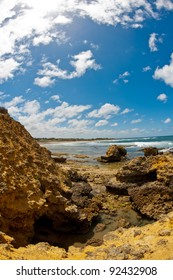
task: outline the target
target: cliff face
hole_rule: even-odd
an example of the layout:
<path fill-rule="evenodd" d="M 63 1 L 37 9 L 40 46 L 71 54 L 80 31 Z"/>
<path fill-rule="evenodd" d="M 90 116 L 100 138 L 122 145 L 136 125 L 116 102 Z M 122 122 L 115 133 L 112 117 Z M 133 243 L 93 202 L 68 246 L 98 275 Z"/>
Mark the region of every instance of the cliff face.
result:
<path fill-rule="evenodd" d="M 49 151 L 38 144 L 25 129 L 21 124 L 13 120 L 5 109 L 1 108 L 0 111 L 0 203 L 0 230 L 14 238 L 13 245 L 20 246 L 28 244 L 34 237 L 37 230 L 37 235 L 40 228 L 43 231 L 48 228 L 57 231 L 65 231 L 76 230 L 80 231 L 88 229 L 95 214 L 97 207 L 90 197 L 88 199 L 89 193 L 86 194 L 87 202 L 83 207 L 78 206 L 72 199 L 74 185 L 69 178 L 68 174 L 61 170 L 53 160 Z"/>

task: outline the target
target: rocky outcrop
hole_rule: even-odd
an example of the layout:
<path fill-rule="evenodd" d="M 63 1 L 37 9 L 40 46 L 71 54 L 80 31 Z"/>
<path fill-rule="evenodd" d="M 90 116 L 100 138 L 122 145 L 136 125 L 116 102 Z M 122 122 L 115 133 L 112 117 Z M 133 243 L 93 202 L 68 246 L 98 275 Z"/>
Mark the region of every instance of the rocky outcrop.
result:
<path fill-rule="evenodd" d="M 152 156 L 148 157 L 139 157 L 134 159 L 123 165 L 117 173 L 115 183 L 107 183 L 107 190 L 116 193 L 114 194 L 129 195 L 133 204 L 134 208 L 141 212 L 143 214 L 151 218 L 158 219 L 160 215 L 165 214 L 173 210 L 173 156 L 171 153 L 169 154 Z"/>
<path fill-rule="evenodd" d="M 147 148 L 143 148 L 142 151 L 144 152 L 144 156 L 147 156 L 145 157 L 150 156 L 154 156 L 158 155 L 159 151 L 156 147 L 145 147 Z"/>
<path fill-rule="evenodd" d="M 75 203 L 76 192 L 75 181 L 73 184 L 68 174 L 59 167 L 51 157 L 51 153 L 47 149 L 40 146 L 31 136 L 20 123 L 13 120 L 9 115 L 6 109 L 0 108 L 0 202 L 0 230 L 13 238 L 13 244 L 18 247 L 29 243 L 34 239 L 36 229 L 39 230 L 39 227 L 50 228 L 54 231 L 64 231 L 77 230 L 78 232 L 89 229 L 93 219 L 98 214 L 98 208 L 95 202 L 92 201 L 92 197 L 89 197 L 90 188 L 85 187 L 86 190 L 83 196 L 87 197 L 88 203 L 79 204 Z M 78 185 L 78 188 L 85 188 Z"/>
<path fill-rule="evenodd" d="M 111 145 L 106 152 L 106 155 L 104 156 L 102 156 L 97 159 L 98 161 L 107 163 L 108 162 L 118 162 L 124 159 L 127 153 L 126 149 L 122 146 L 115 145 Z"/>
<path fill-rule="evenodd" d="M 10 259 L 15 260 L 25 259 L 23 260 L 172 260 L 173 256 L 172 254 L 173 234 L 173 212 L 163 216 L 156 222 L 137 228 L 136 226 L 128 229 L 120 228 L 110 232 L 105 235 L 102 242 L 93 239 L 88 245 L 83 248 L 70 246 L 68 252 L 61 248 L 56 247 L 44 242 L 39 243 L 35 245 L 30 244 L 24 248 L 15 249 L 10 243 L 10 237 L 4 236 L 6 243 L 4 244 L 0 244 L 0 260 L 6 260 Z"/>

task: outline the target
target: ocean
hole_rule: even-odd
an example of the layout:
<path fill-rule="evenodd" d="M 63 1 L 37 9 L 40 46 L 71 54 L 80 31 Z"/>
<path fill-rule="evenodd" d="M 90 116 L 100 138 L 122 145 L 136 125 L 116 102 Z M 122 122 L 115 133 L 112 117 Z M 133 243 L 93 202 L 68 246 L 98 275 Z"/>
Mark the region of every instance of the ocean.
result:
<path fill-rule="evenodd" d="M 82 161 L 82 156 L 87 156 L 85 160 L 91 163 L 97 162 L 96 159 L 98 157 L 105 154 L 107 150 L 110 145 L 121 145 L 125 147 L 127 151 L 127 158 L 131 159 L 137 156 L 143 156 L 142 148 L 147 147 L 155 147 L 159 149 L 164 152 L 170 149 L 173 149 L 173 136 L 154 136 L 152 137 L 144 137 L 126 138 L 122 138 L 106 140 L 81 141 L 70 141 L 58 142 L 54 141 L 54 142 L 41 143 L 42 146 L 44 146 L 53 153 L 58 153 L 64 155 L 69 159 L 77 158 Z M 81 160 L 80 158 L 81 155 Z"/>

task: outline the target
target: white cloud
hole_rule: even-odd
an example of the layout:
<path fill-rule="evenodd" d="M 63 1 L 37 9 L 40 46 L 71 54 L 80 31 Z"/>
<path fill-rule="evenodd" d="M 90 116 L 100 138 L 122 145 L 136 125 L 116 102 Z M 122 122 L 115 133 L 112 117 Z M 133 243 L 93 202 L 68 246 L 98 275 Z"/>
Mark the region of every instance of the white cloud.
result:
<path fill-rule="evenodd" d="M 52 109 L 52 112 L 53 116 L 57 117 L 61 118 L 59 117 L 71 118 L 77 116 L 78 114 L 83 112 L 91 108 L 91 105 L 70 105 L 66 102 L 64 102 L 59 106 L 58 106 L 54 109 Z"/>
<path fill-rule="evenodd" d="M 79 55 L 72 56 L 73 60 L 69 63 L 75 68 L 75 71 L 70 74 L 69 77 L 70 78 L 80 77 L 85 74 L 85 72 L 89 69 L 97 70 L 101 69 L 101 66 L 97 64 L 93 58 L 93 52 L 92 54 L 91 50 L 87 50 L 89 51 L 84 51 L 78 54 Z"/>
<path fill-rule="evenodd" d="M 144 20 L 147 16 L 155 17 L 152 7 L 149 3 L 148 1 L 144 0 L 137 1 L 133 0 L 123 0 L 125 1 L 119 0 L 97 0 L 95 1 L 90 1 L 92 2 L 86 1 L 84 2 L 82 1 L 80 6 L 79 7 L 81 10 L 81 15 L 85 16 L 89 16 L 93 21 L 104 24 L 115 25 L 120 23 L 123 25 L 131 26 L 135 28 L 137 27 L 141 27 Z"/>
<path fill-rule="evenodd" d="M 14 97 L 11 101 L 5 102 L 4 102 L 2 106 L 3 106 L 7 108 L 9 108 L 15 106 L 24 102 L 24 100 L 22 96 L 18 96 Z"/>
<path fill-rule="evenodd" d="M 26 55 L 29 55 L 32 46 L 38 47 L 42 44 L 47 45 L 53 42 L 58 43 L 66 43 L 69 39 L 67 33 L 66 35 L 64 27 L 72 24 L 73 20 L 77 18 L 89 18 L 95 22 L 108 25 L 115 25 L 120 24 L 124 26 L 130 26 L 133 28 L 141 28 L 146 18 L 156 18 L 155 5 L 147 0 L 97 0 L 93 1 L 83 0 L 44 0 L 9 0 L 7 1 L 0 1 L 0 36 L 1 40 L 0 55 L 1 56 L 11 55 L 14 60 L 21 59 L 20 62 L 27 66 L 31 66 L 31 60 L 26 62 Z M 68 78 L 79 77 L 86 71 L 83 64 L 82 66 L 82 57 L 76 57 L 74 56 L 71 62 L 75 69 L 77 70 L 72 73 L 68 73 Z M 83 56 L 83 63 L 84 65 L 86 63 L 87 69 L 98 69 L 99 67 L 92 58 L 87 60 L 86 61 Z M 165 0 L 165 5 L 163 1 L 157 1 L 157 8 L 164 7 L 171 9 L 171 1 Z M 41 86 L 45 84 L 43 80 L 36 80 L 36 83 Z M 100 46 L 91 42 L 90 47 L 96 49 Z M 25 45 L 25 53 L 24 51 L 21 57 L 21 51 L 20 46 Z"/>
<path fill-rule="evenodd" d="M 111 125 L 112 126 L 118 126 L 118 123 L 116 122 Z"/>
<path fill-rule="evenodd" d="M 19 63 L 12 58 L 9 58 L 4 60 L 0 59 L 0 83 L 4 83 L 3 82 L 8 80 L 9 79 L 14 77 L 14 73 L 19 69 L 20 65 Z"/>
<path fill-rule="evenodd" d="M 120 109 L 121 108 L 117 105 L 115 105 L 108 103 L 105 104 L 100 107 L 100 109 L 96 109 L 90 112 L 88 115 L 89 118 L 100 118 L 105 117 L 103 118 L 108 119 L 112 116 L 110 115 L 115 115 L 119 113 Z"/>
<path fill-rule="evenodd" d="M 100 120 L 95 124 L 95 128 L 96 127 L 104 126 L 108 124 L 108 121 L 106 120 Z"/>
<path fill-rule="evenodd" d="M 130 74 L 128 71 L 123 72 L 125 73 L 119 75 L 118 78 L 113 81 L 114 84 L 116 84 L 120 81 L 118 80 L 122 80 L 125 84 L 129 82 L 128 81 L 127 77 L 131 75 Z"/>
<path fill-rule="evenodd" d="M 151 70 L 151 67 L 149 66 L 147 66 L 143 68 L 143 72 L 147 72 Z"/>
<path fill-rule="evenodd" d="M 133 120 L 132 119 L 131 124 L 136 124 L 142 122 L 142 120 L 140 119 L 135 119 L 137 120 Z"/>
<path fill-rule="evenodd" d="M 158 9 L 165 8 L 167 10 L 173 10 L 173 2 L 170 0 L 156 0 L 156 5 Z"/>
<path fill-rule="evenodd" d="M 54 95 L 49 98 L 59 103 L 61 103 L 60 96 L 58 95 Z"/>
<path fill-rule="evenodd" d="M 135 110 L 133 109 L 125 108 L 121 113 L 122 115 L 125 114 L 129 113 Z"/>
<path fill-rule="evenodd" d="M 96 63 L 95 59 L 93 59 L 93 53 L 89 49 L 88 51 L 84 51 L 76 55 L 72 56 L 72 61 L 71 59 L 70 64 L 74 67 L 75 71 L 69 72 L 66 70 L 62 70 L 59 66 L 60 60 L 57 61 L 57 65 L 54 64 L 49 62 L 43 62 L 43 69 L 38 71 L 38 75 L 44 76 L 42 78 L 38 78 L 38 77 L 35 79 L 34 84 L 35 84 L 42 87 L 46 87 L 51 85 L 56 81 L 51 78 L 68 79 L 79 78 L 85 74 L 87 70 L 92 69 L 96 71 L 97 70 L 101 69 L 101 66 Z"/>
<path fill-rule="evenodd" d="M 157 100 L 161 101 L 165 103 L 167 102 L 167 95 L 164 93 L 161 94 L 157 96 Z"/>
<path fill-rule="evenodd" d="M 168 65 L 166 65 L 161 68 L 159 68 L 157 67 L 153 76 L 154 79 L 158 79 L 159 81 L 159 79 L 163 80 L 166 84 L 172 87 L 173 87 L 173 54 L 172 52 L 170 64 Z"/>
<path fill-rule="evenodd" d="M 41 87 L 47 87 L 53 85 L 55 81 L 54 79 L 50 79 L 52 78 L 48 76 L 45 76 L 40 78 L 38 77 L 34 79 L 34 84 Z"/>
<path fill-rule="evenodd" d="M 171 122 L 171 118 L 168 118 L 163 121 L 165 124 L 169 124 Z"/>
<path fill-rule="evenodd" d="M 123 72 L 125 73 L 119 75 L 119 78 L 122 79 L 129 76 L 131 74 L 127 71 Z"/>
<path fill-rule="evenodd" d="M 29 115 L 37 114 L 38 113 L 40 109 L 40 105 L 38 101 L 36 100 L 32 100 L 34 101 L 27 101 L 24 106 L 23 108 L 23 112 Z"/>
<path fill-rule="evenodd" d="M 84 128 L 88 127 L 88 126 L 91 122 L 88 120 L 83 120 L 71 119 L 73 120 L 69 120 L 68 123 L 70 127 L 81 128 L 83 128 L 86 127 Z"/>
<path fill-rule="evenodd" d="M 158 51 L 158 45 L 157 47 L 158 42 L 162 43 L 163 41 L 162 37 L 161 36 L 159 37 L 160 36 L 156 33 L 151 33 L 153 34 L 150 34 L 149 40 L 148 44 L 149 42 L 149 47 L 151 52 L 155 52 Z"/>

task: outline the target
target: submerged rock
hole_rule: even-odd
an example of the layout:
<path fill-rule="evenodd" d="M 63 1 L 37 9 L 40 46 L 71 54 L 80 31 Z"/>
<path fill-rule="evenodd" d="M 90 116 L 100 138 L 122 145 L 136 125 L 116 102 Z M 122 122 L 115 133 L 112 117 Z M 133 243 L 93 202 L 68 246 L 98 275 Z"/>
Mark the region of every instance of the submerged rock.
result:
<path fill-rule="evenodd" d="M 35 228 L 38 228 L 40 224 L 45 228 L 49 228 L 56 231 L 71 230 L 73 224 L 73 230 L 77 229 L 78 232 L 89 229 L 93 219 L 98 213 L 98 208 L 96 203 L 92 202 L 92 197 L 89 197 L 89 187 L 87 195 L 88 203 L 79 207 L 72 197 L 74 194 L 72 187 L 72 183 L 68 174 L 59 167 L 51 157 L 51 153 L 47 149 L 40 146 L 32 137 L 21 124 L 10 117 L 6 109 L 1 108 L 0 111 L 0 202 L 0 230 L 4 232 L 8 235 L 14 238 L 14 246 L 23 246 L 31 242 L 35 234 Z"/>

